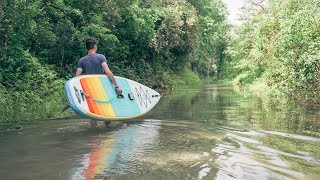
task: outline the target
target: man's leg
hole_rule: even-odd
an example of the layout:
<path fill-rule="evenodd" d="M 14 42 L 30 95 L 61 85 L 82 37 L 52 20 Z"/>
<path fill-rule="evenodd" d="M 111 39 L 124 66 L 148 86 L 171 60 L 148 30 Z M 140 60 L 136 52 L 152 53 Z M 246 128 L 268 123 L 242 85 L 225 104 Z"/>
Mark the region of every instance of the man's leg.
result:
<path fill-rule="evenodd" d="M 90 126 L 94 128 L 97 126 L 97 121 L 91 120 L 90 121 Z"/>
<path fill-rule="evenodd" d="M 106 121 L 104 122 L 106 127 L 108 127 L 111 123 L 111 121 Z"/>

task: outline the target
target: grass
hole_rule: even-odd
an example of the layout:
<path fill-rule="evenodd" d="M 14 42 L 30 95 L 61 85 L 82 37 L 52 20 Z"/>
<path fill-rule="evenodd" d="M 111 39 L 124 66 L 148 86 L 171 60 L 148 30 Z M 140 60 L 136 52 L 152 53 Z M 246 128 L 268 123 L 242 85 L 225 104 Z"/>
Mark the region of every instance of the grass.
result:
<path fill-rule="evenodd" d="M 35 94 L 36 93 L 30 92 L 9 92 L 1 88 L 0 91 L 0 106 L 4 108 L 0 108 L 0 130 L 2 130 L 18 128 L 26 124 L 30 124 L 32 122 L 38 121 L 46 119 L 57 118 L 59 114 L 63 108 L 67 103 L 64 92 L 63 93 L 62 87 L 60 92 L 56 92 L 50 96 L 40 97 Z"/>
<path fill-rule="evenodd" d="M 183 89 L 183 88 L 195 86 L 203 84 L 199 76 L 195 73 L 188 69 L 184 69 L 179 72 L 174 74 L 166 73 L 165 77 L 165 81 L 167 81 L 167 82 L 172 89 Z"/>

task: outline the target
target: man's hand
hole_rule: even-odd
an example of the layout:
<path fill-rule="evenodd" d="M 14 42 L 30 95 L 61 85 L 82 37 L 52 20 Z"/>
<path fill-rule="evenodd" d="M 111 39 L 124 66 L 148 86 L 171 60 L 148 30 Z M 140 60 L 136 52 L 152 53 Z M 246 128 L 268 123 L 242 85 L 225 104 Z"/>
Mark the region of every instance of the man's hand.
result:
<path fill-rule="evenodd" d="M 123 94 L 122 96 L 122 91 L 120 87 L 118 86 L 114 89 L 116 89 L 117 97 L 118 98 L 124 98 Z"/>
<path fill-rule="evenodd" d="M 117 94 L 122 94 L 122 91 L 120 87 L 118 86 L 114 89 L 116 89 Z"/>

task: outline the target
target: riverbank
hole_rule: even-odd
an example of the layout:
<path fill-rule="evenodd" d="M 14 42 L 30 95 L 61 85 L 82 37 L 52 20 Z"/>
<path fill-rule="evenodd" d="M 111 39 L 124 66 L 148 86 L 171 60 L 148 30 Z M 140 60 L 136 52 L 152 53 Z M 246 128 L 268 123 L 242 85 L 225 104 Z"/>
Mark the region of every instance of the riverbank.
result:
<path fill-rule="evenodd" d="M 69 110 L 65 111 L 61 114 L 60 114 L 64 108 L 67 104 L 67 102 L 63 88 L 64 88 L 64 83 L 60 83 L 56 89 L 59 89 L 53 93 L 48 93 L 42 92 L 41 95 L 36 93 L 35 91 L 26 91 L 22 92 L 6 90 L 4 87 L 0 88 L 0 106 L 3 107 L 0 111 L 0 130 L 15 129 L 19 129 L 25 125 L 46 119 L 65 118 L 71 117 L 75 115 L 73 111 Z M 166 73 L 162 81 L 158 81 L 156 85 L 155 82 L 149 82 L 150 86 L 161 87 L 160 91 L 167 91 L 177 89 L 181 89 L 194 86 L 194 87 L 198 87 L 203 84 L 203 80 L 195 73 L 188 69 L 184 69 L 176 74 L 170 73 Z"/>
<path fill-rule="evenodd" d="M 266 99 L 266 98 L 270 99 L 274 101 L 283 100 L 296 102 L 304 106 L 319 106 L 320 108 L 320 101 L 318 92 L 318 88 L 311 91 L 304 88 L 302 88 L 299 90 L 294 90 L 280 84 L 268 84 L 268 80 L 267 80 L 263 78 L 259 78 L 255 80 L 247 80 L 247 77 L 242 75 L 237 76 L 234 80 L 230 81 L 236 88 L 244 94 L 251 94 Z"/>
<path fill-rule="evenodd" d="M 15 91 L 11 92 L 7 90 L 1 89 L 0 94 L 0 106 L 4 108 L 0 108 L 0 130 L 13 129 L 19 129 L 24 126 L 39 120 L 54 118 L 60 117 L 59 114 L 65 105 L 67 104 L 65 95 L 62 89 L 64 86 L 60 86 L 61 90 L 47 96 L 40 96 L 35 93 L 31 91 L 19 92 Z"/>

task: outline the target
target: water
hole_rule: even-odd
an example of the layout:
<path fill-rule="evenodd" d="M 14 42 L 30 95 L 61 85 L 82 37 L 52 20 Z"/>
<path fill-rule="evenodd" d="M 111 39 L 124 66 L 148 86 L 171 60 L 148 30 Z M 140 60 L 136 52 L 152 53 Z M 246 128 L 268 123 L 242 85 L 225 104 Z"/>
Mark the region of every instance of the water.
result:
<path fill-rule="evenodd" d="M 302 107 L 292 103 L 272 103 L 265 100 L 249 96 L 245 97 L 227 86 L 212 85 L 202 89 L 191 89 L 164 95 L 160 103 L 148 114 L 126 125 L 117 123 L 113 124 L 108 128 L 104 127 L 102 123 L 95 129 L 90 128 L 86 119 L 56 120 L 44 121 L 21 129 L 2 133 L 0 137 L 0 175 L 1 179 L 106 179 L 225 179 L 320 179 L 320 120 L 319 107 Z"/>

